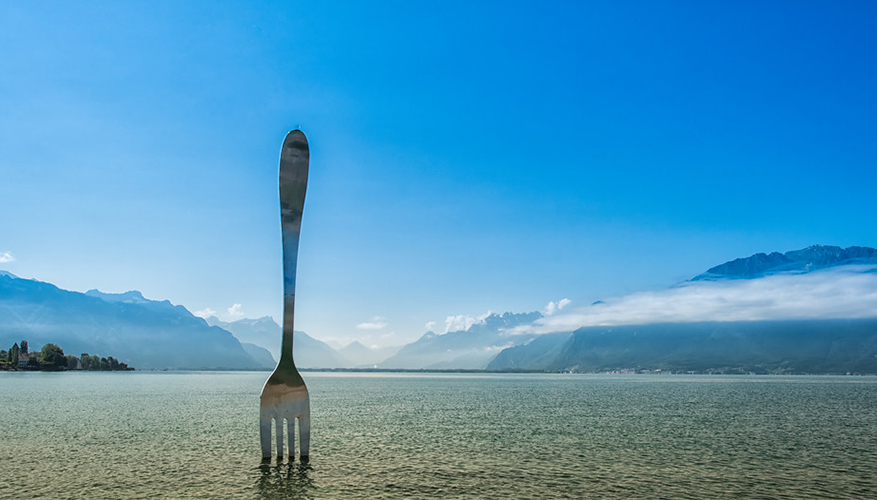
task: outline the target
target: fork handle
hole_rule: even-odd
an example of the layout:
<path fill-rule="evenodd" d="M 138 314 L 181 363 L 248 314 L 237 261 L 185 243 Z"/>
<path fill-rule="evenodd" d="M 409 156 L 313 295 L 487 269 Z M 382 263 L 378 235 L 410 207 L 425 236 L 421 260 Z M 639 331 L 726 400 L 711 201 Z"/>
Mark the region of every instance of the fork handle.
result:
<path fill-rule="evenodd" d="M 284 304 L 282 344 L 281 349 L 280 364 L 293 364 L 293 337 L 296 271 L 301 223 L 307 183 L 309 163 L 309 151 L 307 139 L 301 130 L 293 130 L 288 133 L 284 141 L 281 152 L 279 176 L 282 239 Z"/>

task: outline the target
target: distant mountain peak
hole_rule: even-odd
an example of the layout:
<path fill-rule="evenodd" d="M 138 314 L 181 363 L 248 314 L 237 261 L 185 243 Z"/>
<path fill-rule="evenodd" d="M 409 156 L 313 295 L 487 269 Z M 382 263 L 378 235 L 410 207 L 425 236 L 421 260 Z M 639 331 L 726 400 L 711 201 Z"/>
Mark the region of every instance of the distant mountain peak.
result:
<path fill-rule="evenodd" d="M 224 328 L 228 326 L 239 327 L 253 327 L 272 328 L 281 326 L 270 316 L 264 316 L 257 319 L 245 318 L 227 322 L 220 320 L 217 316 L 213 315 L 203 319 L 211 326 L 219 326 Z"/>
<path fill-rule="evenodd" d="M 256 324 L 272 324 L 276 325 L 278 324 L 274 319 L 273 317 L 269 316 L 263 316 L 252 321 Z"/>
<path fill-rule="evenodd" d="M 357 340 L 353 341 L 337 351 L 344 356 L 355 359 L 357 356 L 361 356 L 366 355 L 363 353 L 371 353 L 372 349 L 366 346 Z"/>
<path fill-rule="evenodd" d="M 520 325 L 527 324 L 542 318 L 543 314 L 537 311 L 525 313 L 515 313 L 507 311 L 501 314 L 491 313 L 480 322 L 473 325 L 469 328 L 470 331 L 474 329 L 484 328 L 493 329 L 504 329 L 513 328 Z"/>
<path fill-rule="evenodd" d="M 836 266 L 854 264 L 877 264 L 877 249 L 868 247 L 854 246 L 843 248 L 837 246 L 823 245 L 812 245 L 803 249 L 790 251 L 784 253 L 774 252 L 769 254 L 758 253 L 748 257 L 736 259 L 711 268 L 705 273 L 693 278 L 692 281 L 704 281 L 722 279 L 741 279 L 756 278 L 784 272 L 796 272 L 801 273 Z"/>
<path fill-rule="evenodd" d="M 144 297 L 141 292 L 134 290 L 123 293 L 113 294 L 115 293 L 103 293 L 96 289 L 93 289 L 86 292 L 85 295 L 101 299 L 107 302 L 118 302 L 127 303 L 144 304 L 152 301 L 149 300 Z"/>
<path fill-rule="evenodd" d="M 0 271 L 0 276 L 6 276 L 15 279 L 19 279 L 17 276 L 7 271 L 1 270 Z"/>

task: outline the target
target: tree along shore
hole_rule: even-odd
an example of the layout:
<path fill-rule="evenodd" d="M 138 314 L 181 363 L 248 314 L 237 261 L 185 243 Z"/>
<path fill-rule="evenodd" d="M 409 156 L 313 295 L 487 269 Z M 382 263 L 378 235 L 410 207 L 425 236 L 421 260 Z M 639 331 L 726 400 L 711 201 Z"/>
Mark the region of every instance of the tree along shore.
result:
<path fill-rule="evenodd" d="M 72 370 L 101 371 L 129 371 L 134 369 L 112 357 L 101 357 L 83 352 L 80 357 L 64 354 L 63 349 L 54 343 L 46 343 L 39 352 L 30 353 L 27 340 L 22 340 L 20 344 L 16 343 L 8 350 L 0 350 L 0 370 L 10 371 L 19 370 L 53 371 Z"/>

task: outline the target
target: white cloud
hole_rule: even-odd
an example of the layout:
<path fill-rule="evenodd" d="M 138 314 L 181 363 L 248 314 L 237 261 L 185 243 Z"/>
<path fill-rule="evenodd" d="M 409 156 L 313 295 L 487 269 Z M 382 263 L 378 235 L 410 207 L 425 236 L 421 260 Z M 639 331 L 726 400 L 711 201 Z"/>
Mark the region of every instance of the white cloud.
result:
<path fill-rule="evenodd" d="M 14 261 L 15 259 L 11 253 L 12 252 L 5 251 L 7 252 L 0 253 L 0 263 L 6 263 Z"/>
<path fill-rule="evenodd" d="M 366 330 L 380 330 L 384 328 L 388 325 L 386 318 L 379 316 L 374 316 L 371 321 L 364 322 L 357 325 L 356 326 L 357 329 Z"/>
<path fill-rule="evenodd" d="M 571 303 L 571 300 L 567 298 L 563 298 L 557 302 L 551 301 L 547 304 L 543 312 L 545 316 L 550 316 L 559 311 Z"/>
<path fill-rule="evenodd" d="M 533 324 L 514 329 L 518 332 L 544 333 L 574 330 L 586 326 L 708 321 L 732 321 L 877 317 L 877 266 L 843 266 L 804 274 L 784 274 L 749 280 L 686 282 L 675 287 L 660 291 L 635 293 L 544 317 Z"/>
<path fill-rule="evenodd" d="M 482 323 L 486 317 L 487 317 L 492 313 L 489 311 L 477 318 L 466 315 L 447 316 L 445 322 L 445 328 L 443 333 L 447 333 L 453 331 L 465 331 L 475 324 Z"/>
<path fill-rule="evenodd" d="M 241 310 L 243 305 L 236 303 L 227 309 L 227 313 L 228 321 L 235 321 L 242 318 L 244 315 Z"/>
<path fill-rule="evenodd" d="M 434 321 L 430 321 L 426 323 L 424 327 L 427 331 L 432 331 L 435 327 L 438 324 Z"/>
<path fill-rule="evenodd" d="M 212 316 L 216 316 L 216 311 L 211 309 L 207 307 L 199 311 L 196 311 L 192 313 L 195 316 L 200 317 L 206 319 Z"/>

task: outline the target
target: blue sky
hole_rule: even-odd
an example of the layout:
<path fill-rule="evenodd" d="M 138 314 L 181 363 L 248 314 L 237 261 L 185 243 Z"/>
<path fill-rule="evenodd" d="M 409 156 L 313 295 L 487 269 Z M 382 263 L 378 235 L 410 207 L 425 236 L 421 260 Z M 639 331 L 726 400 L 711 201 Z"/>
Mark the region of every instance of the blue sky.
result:
<path fill-rule="evenodd" d="M 222 318 L 279 316 L 282 304 L 277 170 L 280 145 L 287 130 L 300 126 L 311 142 L 311 173 L 302 232 L 297 290 L 297 328 L 339 345 L 358 337 L 371 344 L 404 343 L 457 319 L 493 312 L 538 310 L 563 298 L 574 304 L 668 287 L 724 261 L 758 252 L 785 251 L 816 244 L 877 246 L 877 134 L 876 5 L 872 2 L 440 2 L 153 2 L 2 2 L 0 9 L 0 248 L 0 268 L 73 290 L 141 291 L 150 299 L 167 299 L 196 311 L 214 310 Z"/>

